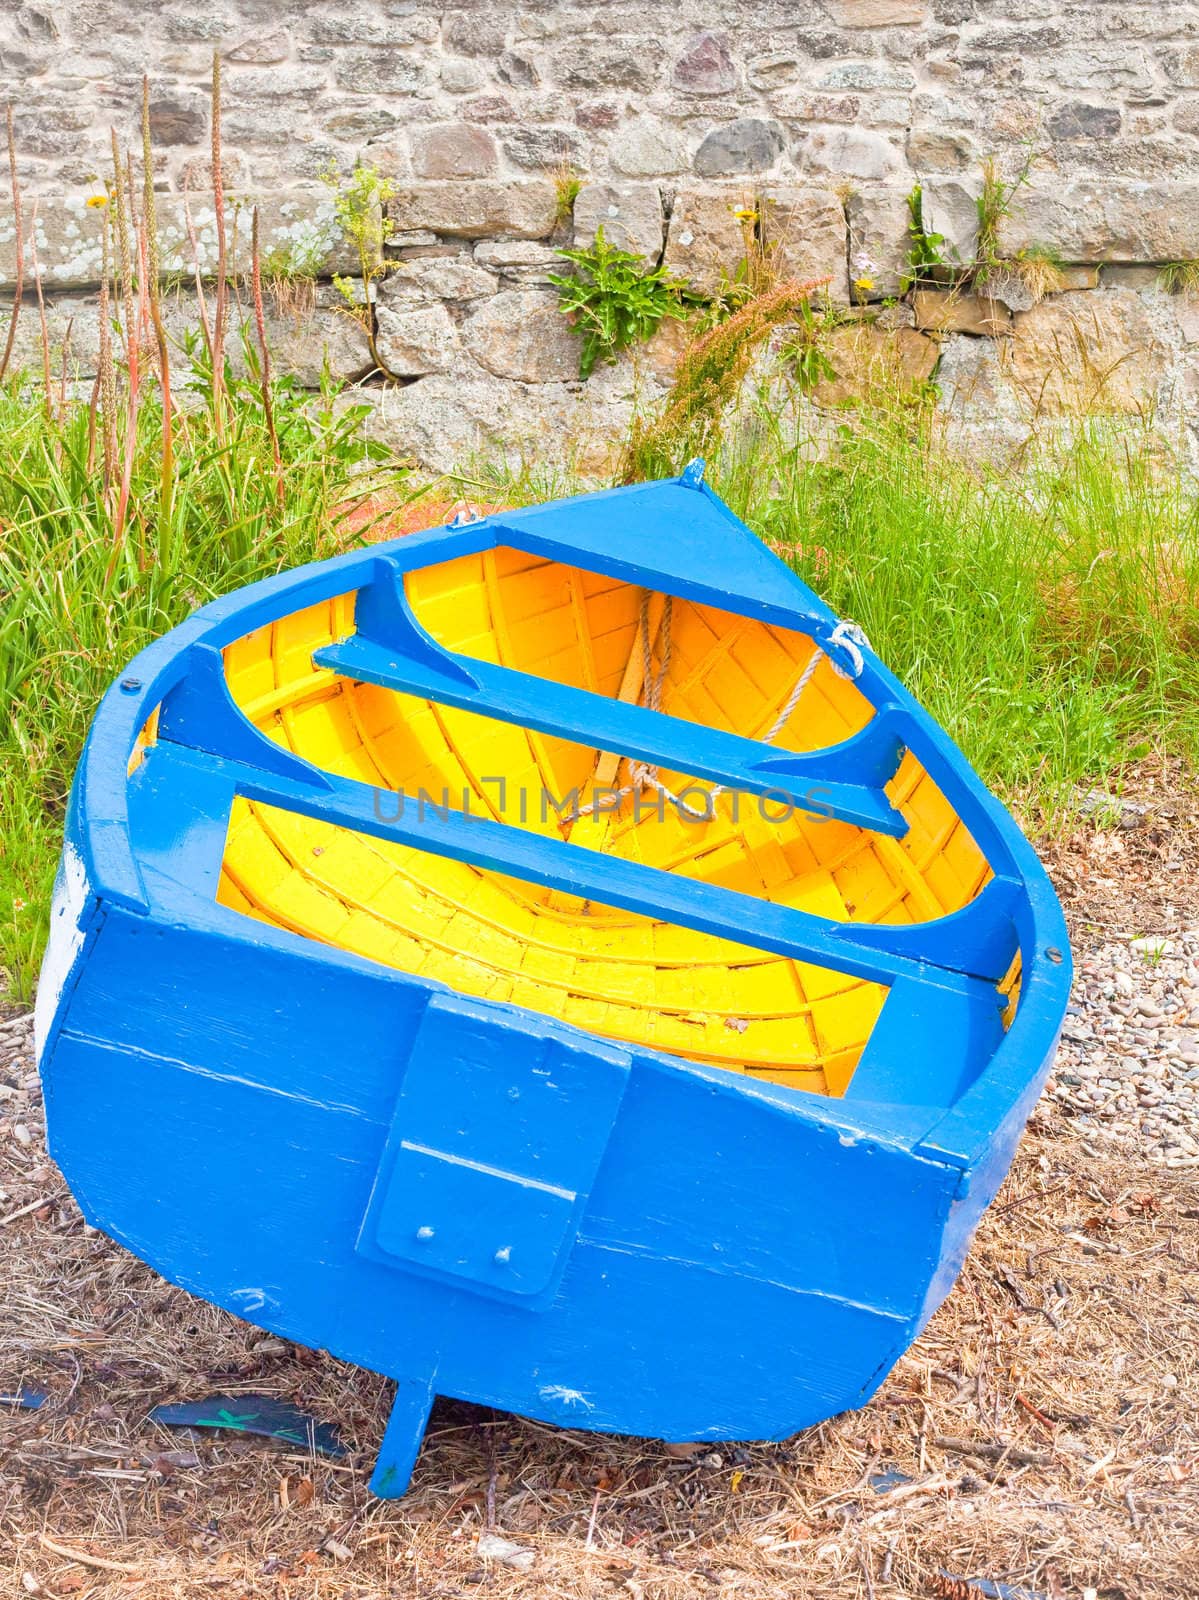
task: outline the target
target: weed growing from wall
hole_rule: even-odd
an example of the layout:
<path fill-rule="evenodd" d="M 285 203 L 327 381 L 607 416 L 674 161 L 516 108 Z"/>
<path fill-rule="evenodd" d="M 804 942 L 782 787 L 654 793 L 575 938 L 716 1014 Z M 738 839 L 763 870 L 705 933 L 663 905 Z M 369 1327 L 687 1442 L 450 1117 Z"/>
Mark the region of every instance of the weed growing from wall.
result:
<path fill-rule="evenodd" d="M 614 362 L 620 351 L 651 338 L 665 318 L 683 318 L 699 300 L 684 284 L 672 278 L 663 267 L 647 268 L 642 257 L 608 244 L 601 225 L 591 246 L 557 251 L 576 268 L 572 274 L 550 274 L 550 281 L 559 288 L 559 306 L 580 338 L 580 377 L 587 379 L 599 361 Z"/>
<path fill-rule="evenodd" d="M 378 349 L 373 304 L 375 283 L 396 267 L 385 258 L 385 249 L 394 237 L 394 225 L 388 213 L 388 206 L 395 193 L 394 184 L 373 166 L 359 163 L 348 176 L 343 176 L 335 162 L 321 174 L 332 191 L 336 220 L 355 251 L 358 261 L 357 282 L 343 275 L 335 275 L 333 282 L 343 301 L 341 309 L 363 328 L 373 364 L 382 373 L 392 376 Z"/>

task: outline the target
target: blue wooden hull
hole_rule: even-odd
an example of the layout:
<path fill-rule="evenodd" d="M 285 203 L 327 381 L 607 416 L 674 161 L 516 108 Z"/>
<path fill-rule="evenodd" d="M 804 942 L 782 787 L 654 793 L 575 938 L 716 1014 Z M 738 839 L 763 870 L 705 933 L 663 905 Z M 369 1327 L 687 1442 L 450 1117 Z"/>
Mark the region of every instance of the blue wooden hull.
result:
<path fill-rule="evenodd" d="M 865 968 L 876 958 L 893 992 L 850 1092 L 841 1100 L 799 1093 L 597 1037 L 515 1006 L 482 1001 L 228 912 L 213 896 L 231 796 L 254 788 L 296 806 L 353 808 L 362 796 L 304 790 L 305 777 L 218 704 L 211 653 L 270 618 L 373 579 L 385 555 L 373 550 L 282 577 L 213 604 L 139 657 L 99 710 L 73 793 L 37 1021 L 51 1148 L 87 1218 L 171 1280 L 269 1330 L 393 1377 L 400 1387 L 373 1487 L 402 1493 L 434 1394 L 486 1403 L 556 1424 L 677 1439 L 780 1438 L 867 1399 L 952 1286 L 979 1217 L 999 1186 L 1050 1065 L 1071 976 L 1061 909 L 1033 851 L 955 751 L 872 655 L 863 680 L 875 703 L 900 708 L 924 760 L 982 844 L 1005 891 L 919 940 L 893 928 L 849 947 Z M 592 544 L 570 517 L 609 495 L 501 518 L 504 534 L 667 585 L 829 629 L 836 619 L 734 523 L 682 551 L 661 539 L 636 564 L 610 529 Z M 490 533 L 486 523 L 403 541 L 403 560 L 439 559 Z M 1002 1038 L 991 1037 L 999 961 L 1022 955 L 1020 1002 Z M 915 1103 L 902 1086 L 912 1060 L 971 1061 Z M 161 706 L 159 746 L 135 781 L 128 764 L 139 728 Z M 517 870 L 490 837 L 435 843 Z M 447 1106 L 435 1090 L 433 1071 L 460 1084 Z M 618 494 L 696 494 L 675 483 Z M 385 828 L 361 802 L 357 825 Z M 949 977 L 918 993 L 929 972 Z"/>

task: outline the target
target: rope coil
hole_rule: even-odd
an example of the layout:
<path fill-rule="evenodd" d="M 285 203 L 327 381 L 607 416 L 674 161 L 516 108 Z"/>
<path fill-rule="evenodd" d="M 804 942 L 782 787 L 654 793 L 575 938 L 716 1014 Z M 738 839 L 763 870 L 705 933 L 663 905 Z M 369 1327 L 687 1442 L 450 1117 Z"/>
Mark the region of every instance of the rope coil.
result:
<path fill-rule="evenodd" d="M 842 648 L 850 658 L 850 669 L 846 672 L 831 655 L 830 661 L 834 669 L 842 678 L 856 680 L 862 673 L 865 663 L 863 650 L 870 647 L 868 638 L 861 627 L 849 619 L 841 619 L 829 635 L 828 644 Z"/>

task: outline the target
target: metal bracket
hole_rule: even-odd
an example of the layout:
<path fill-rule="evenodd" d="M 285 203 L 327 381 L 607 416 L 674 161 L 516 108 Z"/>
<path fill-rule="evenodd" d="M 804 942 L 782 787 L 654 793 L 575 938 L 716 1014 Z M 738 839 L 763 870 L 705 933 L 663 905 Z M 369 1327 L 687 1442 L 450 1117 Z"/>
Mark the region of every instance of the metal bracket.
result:
<path fill-rule="evenodd" d="M 582 1214 L 622 1100 L 631 1064 L 627 1052 L 532 1016 L 516 1015 L 453 995 L 433 996 L 418 1029 L 358 1244 L 359 1250 L 394 1267 L 451 1280 L 477 1291 L 526 1304 L 551 1298 L 575 1240 Z"/>

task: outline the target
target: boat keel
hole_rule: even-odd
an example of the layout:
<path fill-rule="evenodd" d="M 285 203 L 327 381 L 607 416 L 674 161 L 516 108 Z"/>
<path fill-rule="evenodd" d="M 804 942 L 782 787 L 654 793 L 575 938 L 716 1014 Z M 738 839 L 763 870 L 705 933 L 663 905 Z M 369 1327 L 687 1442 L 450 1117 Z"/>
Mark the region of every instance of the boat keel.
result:
<path fill-rule="evenodd" d="M 407 1491 L 414 1466 L 422 1444 L 434 1396 L 430 1382 L 417 1380 L 399 1379 L 370 1483 L 371 1493 L 381 1499 L 399 1498 Z"/>

